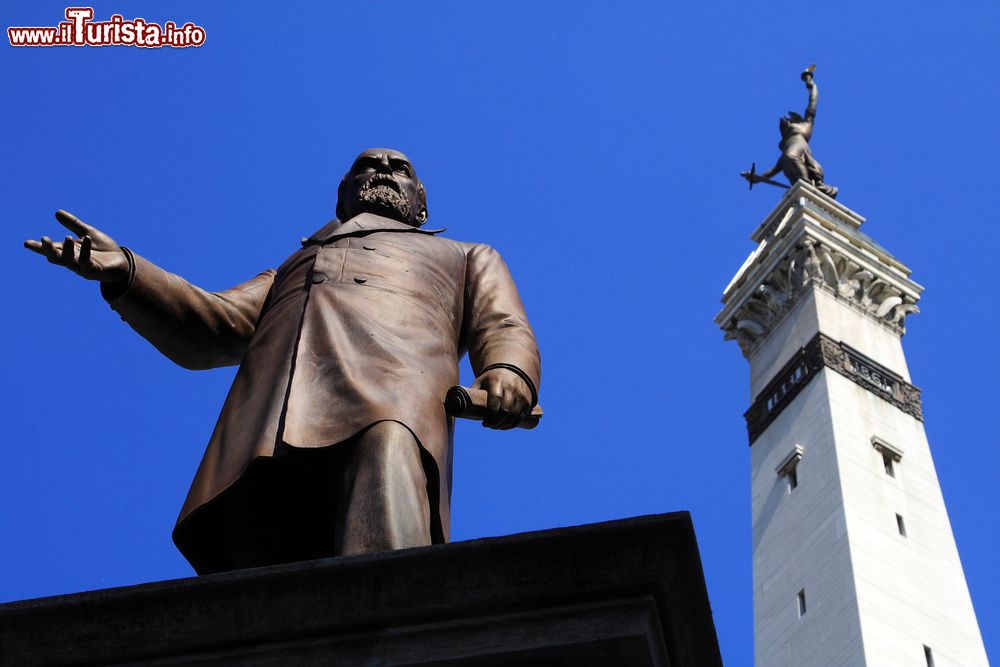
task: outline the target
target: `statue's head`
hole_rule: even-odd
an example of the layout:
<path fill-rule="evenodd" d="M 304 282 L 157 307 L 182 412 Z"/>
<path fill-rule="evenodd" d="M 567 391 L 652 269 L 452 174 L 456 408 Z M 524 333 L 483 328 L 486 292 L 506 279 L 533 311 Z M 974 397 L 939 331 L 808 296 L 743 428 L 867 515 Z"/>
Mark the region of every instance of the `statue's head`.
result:
<path fill-rule="evenodd" d="M 427 219 L 426 192 L 406 154 L 395 150 L 383 148 L 373 148 L 364 151 L 357 157 L 351 168 L 343 178 L 339 186 L 336 212 L 338 219 L 345 221 L 363 212 L 371 213 L 391 218 L 415 227 L 421 226 Z"/>
<path fill-rule="evenodd" d="M 785 136 L 789 128 L 789 125 L 795 123 L 800 123 L 804 121 L 804 119 L 801 115 L 794 111 L 789 111 L 786 115 L 780 118 L 779 122 L 779 126 L 782 136 Z"/>

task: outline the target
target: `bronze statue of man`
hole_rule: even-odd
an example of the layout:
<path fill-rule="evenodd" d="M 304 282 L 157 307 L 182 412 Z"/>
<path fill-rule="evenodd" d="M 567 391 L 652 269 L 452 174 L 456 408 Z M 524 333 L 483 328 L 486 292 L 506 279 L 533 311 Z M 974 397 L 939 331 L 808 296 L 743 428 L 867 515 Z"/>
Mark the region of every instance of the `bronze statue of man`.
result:
<path fill-rule="evenodd" d="M 804 117 L 793 111 L 789 112 L 778 121 L 782 138 L 779 144 L 781 155 L 773 168 L 760 174 L 742 171 L 741 175 L 752 183 L 768 180 L 780 172 L 784 173 L 790 184 L 794 185 L 799 179 L 813 185 L 822 192 L 833 198 L 837 196 L 838 188 L 825 183 L 823 169 L 813 156 L 808 142 L 812 137 L 818 99 L 818 89 L 813 78 L 815 64 L 806 69 L 801 76 L 809 92 L 809 100 Z"/>
<path fill-rule="evenodd" d="M 239 369 L 173 532 L 174 542 L 199 573 L 416 546 L 446 541 L 449 533 L 453 422 L 442 404 L 448 388 L 458 383 L 458 362 L 467 351 L 479 388 L 489 393 L 485 426 L 502 429 L 515 426 L 536 405 L 541 366 L 537 345 L 512 278 L 498 253 L 487 245 L 451 241 L 421 227 L 427 219 L 426 193 L 408 157 L 392 149 L 363 151 L 338 186 L 337 218 L 315 232 L 276 270 L 269 269 L 233 289 L 210 293 L 160 268 L 63 210 L 55 217 L 74 234 L 60 243 L 44 237 L 25 246 L 88 279 L 100 281 L 102 294 L 129 325 L 173 361 L 188 369 L 240 364 Z"/>

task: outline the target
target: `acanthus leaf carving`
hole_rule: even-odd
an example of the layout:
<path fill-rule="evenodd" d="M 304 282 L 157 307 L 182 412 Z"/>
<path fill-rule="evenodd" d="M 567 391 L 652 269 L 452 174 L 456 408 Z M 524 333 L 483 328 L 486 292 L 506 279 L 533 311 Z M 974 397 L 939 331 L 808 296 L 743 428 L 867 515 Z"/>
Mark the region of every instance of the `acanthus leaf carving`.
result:
<path fill-rule="evenodd" d="M 773 326 L 793 306 L 806 284 L 815 284 L 856 307 L 869 316 L 896 331 L 903 330 L 906 316 L 919 311 L 913 298 L 904 294 L 901 290 L 837 250 L 807 235 L 775 267 L 762 281 L 724 327 L 726 340 L 737 340 L 745 357 L 752 352 Z"/>
<path fill-rule="evenodd" d="M 893 309 L 902 303 L 902 298 L 898 296 L 889 296 L 880 302 L 875 313 L 878 318 L 883 318 Z"/>

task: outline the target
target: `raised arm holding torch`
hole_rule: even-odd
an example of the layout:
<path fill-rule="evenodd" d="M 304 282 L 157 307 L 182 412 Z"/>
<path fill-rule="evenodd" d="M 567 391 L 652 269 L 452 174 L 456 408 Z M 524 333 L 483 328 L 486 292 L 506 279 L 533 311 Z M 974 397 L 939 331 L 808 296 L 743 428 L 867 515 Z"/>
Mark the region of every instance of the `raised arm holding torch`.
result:
<path fill-rule="evenodd" d="M 750 171 L 741 172 L 741 176 L 748 180 L 752 189 L 753 184 L 763 182 L 782 187 L 789 187 L 770 179 L 782 171 L 791 185 L 800 180 L 808 182 L 825 194 L 833 198 L 837 196 L 838 188 L 825 183 L 823 169 L 813 156 L 809 144 L 813 130 L 818 100 L 818 88 L 813 80 L 814 64 L 802 72 L 801 77 L 809 92 L 809 100 L 804 117 L 791 110 L 779 120 L 779 125 L 782 137 L 779 147 L 781 154 L 775 165 L 767 171 L 757 174 L 754 164 Z"/>

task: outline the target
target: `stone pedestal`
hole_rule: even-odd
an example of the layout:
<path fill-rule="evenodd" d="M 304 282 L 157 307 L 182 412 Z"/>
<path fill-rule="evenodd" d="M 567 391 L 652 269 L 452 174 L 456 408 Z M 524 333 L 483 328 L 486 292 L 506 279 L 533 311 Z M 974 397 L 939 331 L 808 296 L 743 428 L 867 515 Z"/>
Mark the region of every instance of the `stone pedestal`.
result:
<path fill-rule="evenodd" d="M 68 664 L 305 665 L 593 665 L 720 666 L 721 662 L 692 524 L 685 512 L 363 556 L 313 561 L 19 602 L 0 606 L 0 665 Z"/>

